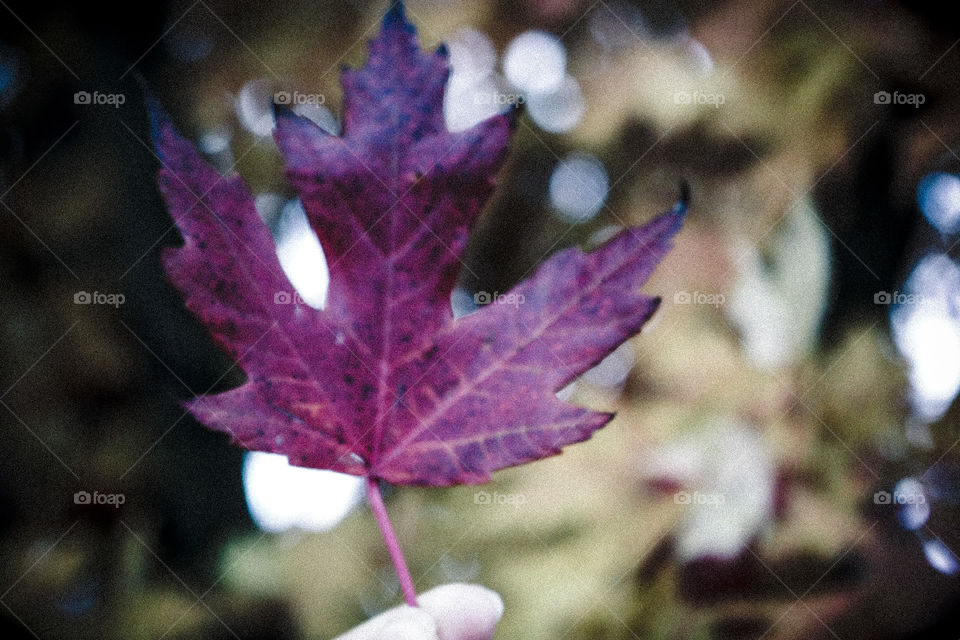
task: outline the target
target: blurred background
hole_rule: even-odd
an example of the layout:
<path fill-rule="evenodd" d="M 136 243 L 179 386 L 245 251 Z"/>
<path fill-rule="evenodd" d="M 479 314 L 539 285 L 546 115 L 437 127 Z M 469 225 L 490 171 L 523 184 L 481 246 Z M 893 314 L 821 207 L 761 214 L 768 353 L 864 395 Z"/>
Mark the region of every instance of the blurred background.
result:
<path fill-rule="evenodd" d="M 508 639 L 890 639 L 958 637 L 960 468 L 957 393 L 960 388 L 960 45 L 960 27 L 947 4 L 933 2 L 729 0 L 716 2 L 600 0 L 410 0 L 407 11 L 427 49 L 447 41 L 453 66 L 444 107 L 449 128 L 462 130 L 518 101 L 526 104 L 497 193 L 475 232 L 453 306 L 469 313 L 477 292 L 505 292 L 549 254 L 569 245 L 594 246 L 623 225 L 639 224 L 675 204 L 681 179 L 691 185 L 692 211 L 675 247 L 645 288 L 665 302 L 646 330 L 561 394 L 572 402 L 619 413 L 607 428 L 558 457 L 498 473 L 488 486 L 389 491 L 387 501 L 419 591 L 450 581 L 480 582 L 502 593 L 507 609 L 497 637 Z M 387 3 L 353 1 L 85 3 L 1 1 L 0 6 L 0 581 L 0 626 L 9 638 L 330 638 L 401 600 L 390 560 L 354 477 L 288 467 L 284 458 L 242 452 L 185 415 L 180 403 L 197 394 L 227 390 L 243 380 L 164 281 L 157 251 L 181 242 L 160 200 L 139 79 L 143 79 L 220 171 L 244 175 L 302 294 L 309 299 L 324 283 L 294 277 L 320 261 L 271 139 L 271 98 L 285 91 L 294 109 L 335 133 L 342 115 L 338 69 L 362 64 Z"/>

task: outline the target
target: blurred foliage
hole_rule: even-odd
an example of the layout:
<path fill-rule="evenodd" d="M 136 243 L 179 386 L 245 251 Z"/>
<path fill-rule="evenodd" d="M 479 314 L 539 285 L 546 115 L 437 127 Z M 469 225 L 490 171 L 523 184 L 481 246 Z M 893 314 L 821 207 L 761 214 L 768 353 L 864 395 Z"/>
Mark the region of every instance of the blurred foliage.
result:
<path fill-rule="evenodd" d="M 607 429 L 556 458 L 499 473 L 489 486 L 397 491 L 388 503 L 419 589 L 454 580 L 479 581 L 502 593 L 508 609 L 497 637 L 508 638 L 875 638 L 956 637 L 946 606 L 957 601 L 957 584 L 926 566 L 920 547 L 870 496 L 905 475 L 927 471 L 956 492 L 957 407 L 932 428 L 928 450 L 908 444 L 904 370 L 887 336 L 886 308 L 872 304 L 875 291 L 894 290 L 925 241 L 914 205 L 914 186 L 957 140 L 958 35 L 932 5 L 727 0 L 716 2 L 410 1 L 425 46 L 434 46 L 461 26 L 488 32 L 499 52 L 523 30 L 538 28 L 561 34 L 588 106 L 584 122 L 570 134 L 548 134 L 523 117 L 500 188 L 469 249 L 466 288 L 504 291 L 550 252 L 573 243 L 589 244 L 612 225 L 640 223 L 673 204 L 681 177 L 692 184 L 693 210 L 676 247 L 646 287 L 666 299 L 654 323 L 631 343 L 636 359 L 628 379 L 611 389 L 578 382 L 572 401 L 619 412 Z M 152 182 L 155 169 L 136 77 L 142 75 L 192 137 L 226 130 L 231 146 L 213 160 L 244 175 L 254 190 L 289 194 L 272 141 L 239 126 L 236 97 L 248 82 L 323 92 L 334 115 L 340 115 L 339 64 L 358 65 L 384 6 L 365 2 L 217 3 L 6 6 L 0 9 L 0 60 L 17 59 L 17 95 L 0 101 L 0 351 L 0 419 L 6 438 L 0 457 L 0 622 L 14 637 L 69 638 L 328 638 L 398 601 L 398 588 L 375 523 L 361 507 L 329 533 L 270 536 L 257 532 L 246 515 L 240 483 L 240 452 L 184 415 L 178 403 L 195 393 L 228 388 L 241 380 L 163 281 L 156 248 L 178 242 Z M 731 416 L 752 431 L 773 463 L 773 505 L 735 559 L 679 561 L 675 543 L 690 514 L 647 468 L 652 455 Z M 576 149 L 596 154 L 613 178 L 608 202 L 596 219 L 573 228 L 550 214 L 545 184 L 558 160 Z M 601 46 L 590 33 L 590 15 L 633 7 L 646 17 L 645 30 L 621 33 L 618 47 Z M 83 109 L 71 100 L 75 90 L 123 91 L 128 101 L 118 109 Z M 930 98 L 922 109 L 873 103 L 873 92 L 881 90 L 921 91 Z M 127 495 L 123 507 L 79 508 L 73 492 L 93 489 Z M 956 549 L 956 510 L 947 504 L 936 511 L 928 527 Z M 74 305 L 71 297 L 80 291 L 124 292 L 120 308 Z M 676 91 L 722 93 L 726 104 L 677 107 Z M 724 296 L 718 306 L 676 304 L 680 291 Z M 477 491 L 523 496 L 521 505 L 477 504 Z M 192 38 L 210 43 L 200 59 L 177 57 L 178 46 Z M 756 360 L 773 346 L 783 347 L 775 363 Z"/>

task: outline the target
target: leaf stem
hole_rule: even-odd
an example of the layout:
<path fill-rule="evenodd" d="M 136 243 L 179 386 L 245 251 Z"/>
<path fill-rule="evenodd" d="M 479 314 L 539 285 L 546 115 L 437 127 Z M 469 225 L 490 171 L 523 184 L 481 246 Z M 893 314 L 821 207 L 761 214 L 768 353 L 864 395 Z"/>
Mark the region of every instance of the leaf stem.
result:
<path fill-rule="evenodd" d="M 366 477 L 366 489 L 367 497 L 380 529 L 395 568 L 406 603 L 413 607 L 417 607 L 416 595 L 413 582 L 402 551 L 387 512 L 377 480 L 371 477 Z"/>

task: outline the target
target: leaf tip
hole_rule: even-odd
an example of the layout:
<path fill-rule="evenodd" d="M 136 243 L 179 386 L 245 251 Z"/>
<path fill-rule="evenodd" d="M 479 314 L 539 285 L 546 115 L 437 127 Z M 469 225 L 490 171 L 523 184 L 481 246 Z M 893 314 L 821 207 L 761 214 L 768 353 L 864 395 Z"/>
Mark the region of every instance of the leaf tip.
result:
<path fill-rule="evenodd" d="M 688 210 L 691 199 L 691 189 L 688 181 L 682 178 L 679 187 L 679 196 L 678 201 L 674 208 L 674 211 L 682 216 Z"/>
<path fill-rule="evenodd" d="M 514 103 L 504 115 L 506 116 L 510 132 L 515 132 L 519 124 L 519 120 L 524 111 L 524 103 Z"/>
<path fill-rule="evenodd" d="M 678 199 L 673 208 L 659 216 L 657 220 L 661 221 L 660 227 L 663 238 L 665 242 L 675 236 L 682 228 L 689 208 L 691 196 L 689 183 L 684 179 L 680 180 Z"/>
<path fill-rule="evenodd" d="M 385 15 L 383 21 L 383 29 L 394 28 L 405 28 L 412 31 L 412 25 L 407 21 L 404 3 L 400 0 L 393 3 Z"/>
<path fill-rule="evenodd" d="M 162 161 L 164 158 L 164 147 L 162 138 L 166 129 L 174 127 L 168 114 L 159 101 L 155 98 L 146 85 L 143 87 L 150 125 L 150 136 L 156 151 Z"/>
<path fill-rule="evenodd" d="M 271 104 L 275 120 L 279 123 L 284 118 L 291 118 L 297 115 L 296 114 L 289 105 L 277 103 L 274 99 Z"/>

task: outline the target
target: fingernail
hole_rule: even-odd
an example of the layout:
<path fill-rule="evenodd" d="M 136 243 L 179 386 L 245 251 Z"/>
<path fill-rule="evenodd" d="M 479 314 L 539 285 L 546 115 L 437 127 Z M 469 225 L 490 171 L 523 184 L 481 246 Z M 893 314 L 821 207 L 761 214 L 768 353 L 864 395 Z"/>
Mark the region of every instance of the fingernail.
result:
<path fill-rule="evenodd" d="M 493 635 L 496 626 L 504 612 L 504 603 L 497 593 L 479 585 L 459 584 L 444 585 L 422 595 L 419 604 L 438 621 L 438 632 L 439 640 L 489 640 Z"/>

